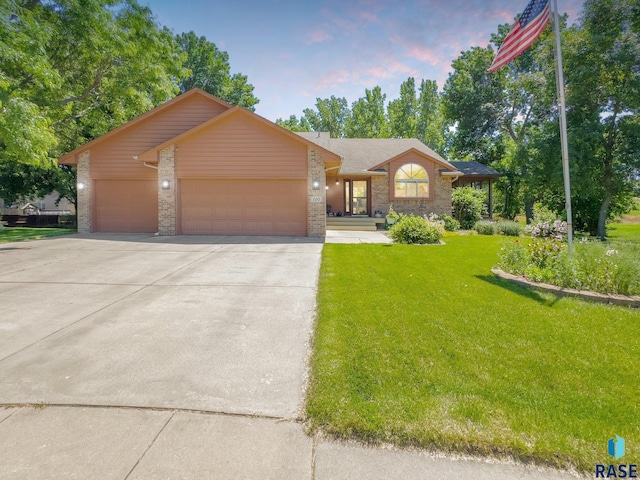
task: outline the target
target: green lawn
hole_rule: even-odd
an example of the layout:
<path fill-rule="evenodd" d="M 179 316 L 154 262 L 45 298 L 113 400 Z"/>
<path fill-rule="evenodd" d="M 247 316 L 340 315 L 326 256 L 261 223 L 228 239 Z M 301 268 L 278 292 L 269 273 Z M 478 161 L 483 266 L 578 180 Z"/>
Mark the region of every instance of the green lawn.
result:
<path fill-rule="evenodd" d="M 13 242 L 18 241 L 38 239 L 49 237 L 76 233 L 76 229 L 49 228 L 37 228 L 15 227 L 12 228 L 6 227 L 0 230 L 0 243 Z"/>
<path fill-rule="evenodd" d="M 640 223 L 618 223 L 607 226 L 607 238 L 612 241 L 630 242 L 640 244 Z"/>
<path fill-rule="evenodd" d="M 509 455 L 546 464 L 592 471 L 596 462 L 609 462 L 605 443 L 616 433 L 627 440 L 625 463 L 640 463 L 640 345 L 640 311 L 539 294 L 499 280 L 490 273 L 505 237 L 448 235 L 444 246 L 372 245 L 327 244 L 324 248 L 319 289 L 318 316 L 307 410 L 310 427 L 340 437 L 477 454 Z"/>

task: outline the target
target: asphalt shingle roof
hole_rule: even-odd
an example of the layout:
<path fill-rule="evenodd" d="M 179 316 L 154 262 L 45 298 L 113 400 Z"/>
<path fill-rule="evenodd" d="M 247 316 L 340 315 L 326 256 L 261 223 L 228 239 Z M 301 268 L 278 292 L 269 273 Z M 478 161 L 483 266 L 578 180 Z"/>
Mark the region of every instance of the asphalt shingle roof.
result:
<path fill-rule="evenodd" d="M 469 161 L 467 162 L 450 162 L 456 169 L 462 172 L 464 176 L 468 176 L 499 177 L 503 175 L 503 174 L 485 165 L 475 161 Z"/>
<path fill-rule="evenodd" d="M 456 171 L 455 167 L 423 143 L 416 139 L 399 139 L 395 138 L 383 139 L 339 139 L 331 138 L 327 132 L 295 132 L 302 137 L 315 143 L 324 148 L 333 152 L 342 157 L 342 164 L 339 175 L 366 175 L 371 174 L 370 169 L 413 148 L 436 160 L 452 171 Z"/>

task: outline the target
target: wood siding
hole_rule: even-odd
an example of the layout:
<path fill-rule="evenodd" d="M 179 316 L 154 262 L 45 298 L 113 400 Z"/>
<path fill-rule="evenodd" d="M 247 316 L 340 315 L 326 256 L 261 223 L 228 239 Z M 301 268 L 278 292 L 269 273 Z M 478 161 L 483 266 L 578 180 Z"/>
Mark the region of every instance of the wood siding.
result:
<path fill-rule="evenodd" d="M 303 236 L 307 234 L 306 229 L 307 222 L 306 181 L 302 180 L 213 180 L 192 179 L 180 181 L 180 234 L 232 235 L 280 235 Z"/>
<path fill-rule="evenodd" d="M 111 137 L 107 140 L 91 148 L 91 178 L 97 179 L 133 178 L 138 179 L 157 179 L 157 174 L 155 170 L 144 166 L 141 162 L 134 160 L 133 156 L 138 155 L 157 145 L 166 141 L 225 111 L 225 107 L 201 95 L 194 95 L 169 107 L 155 115 L 136 124 Z"/>
<path fill-rule="evenodd" d="M 157 183 L 156 179 L 150 180 L 123 180 L 98 180 L 94 182 L 95 188 L 95 216 L 94 231 L 99 232 L 126 233 L 154 233 L 158 231 L 158 204 Z"/>
<path fill-rule="evenodd" d="M 187 138 L 177 144 L 176 161 L 176 175 L 180 178 L 238 178 L 305 179 L 307 174 L 307 146 L 247 115 L 238 113 L 219 121 Z"/>

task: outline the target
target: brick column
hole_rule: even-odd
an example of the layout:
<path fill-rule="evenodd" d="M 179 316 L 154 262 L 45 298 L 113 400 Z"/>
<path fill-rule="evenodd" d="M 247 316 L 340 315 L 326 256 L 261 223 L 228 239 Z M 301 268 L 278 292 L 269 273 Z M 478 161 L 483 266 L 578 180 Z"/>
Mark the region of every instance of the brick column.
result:
<path fill-rule="evenodd" d="M 436 175 L 435 184 L 435 201 L 433 207 L 433 213 L 452 215 L 452 184 L 453 178 Z"/>
<path fill-rule="evenodd" d="M 160 235 L 176 235 L 176 221 L 177 189 L 175 173 L 175 146 L 173 145 L 159 152 L 158 175 L 158 223 Z M 163 189 L 163 181 L 168 179 L 169 185 L 169 189 Z"/>
<path fill-rule="evenodd" d="M 307 180 L 308 192 L 307 237 L 325 237 L 326 233 L 326 174 L 320 152 L 310 147 L 308 149 L 308 178 Z M 319 183 L 319 189 L 313 190 L 313 182 L 315 178 Z"/>
<path fill-rule="evenodd" d="M 383 216 L 387 214 L 389 210 L 390 201 L 389 196 L 389 182 L 388 173 L 384 176 L 371 176 L 371 183 L 372 215 L 378 210 L 382 212 Z"/>
<path fill-rule="evenodd" d="M 85 151 L 79 155 L 77 167 L 77 183 L 84 188 L 78 188 L 77 193 L 77 231 L 84 234 L 92 232 L 92 205 L 93 187 L 90 174 L 90 151 Z"/>

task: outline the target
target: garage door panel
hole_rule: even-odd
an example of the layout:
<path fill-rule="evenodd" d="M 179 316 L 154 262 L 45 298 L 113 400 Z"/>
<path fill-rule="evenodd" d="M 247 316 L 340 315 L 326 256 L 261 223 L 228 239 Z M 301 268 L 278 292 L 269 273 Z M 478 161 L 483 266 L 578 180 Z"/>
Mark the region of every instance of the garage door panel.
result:
<path fill-rule="evenodd" d="M 182 179 L 180 183 L 180 212 L 181 234 L 252 235 L 306 235 L 307 208 L 306 203 L 306 180 L 190 180 Z"/>
<path fill-rule="evenodd" d="M 95 180 L 95 220 L 94 231 L 99 232 L 128 233 L 153 233 L 158 231 L 158 205 L 157 184 L 156 180 Z"/>

